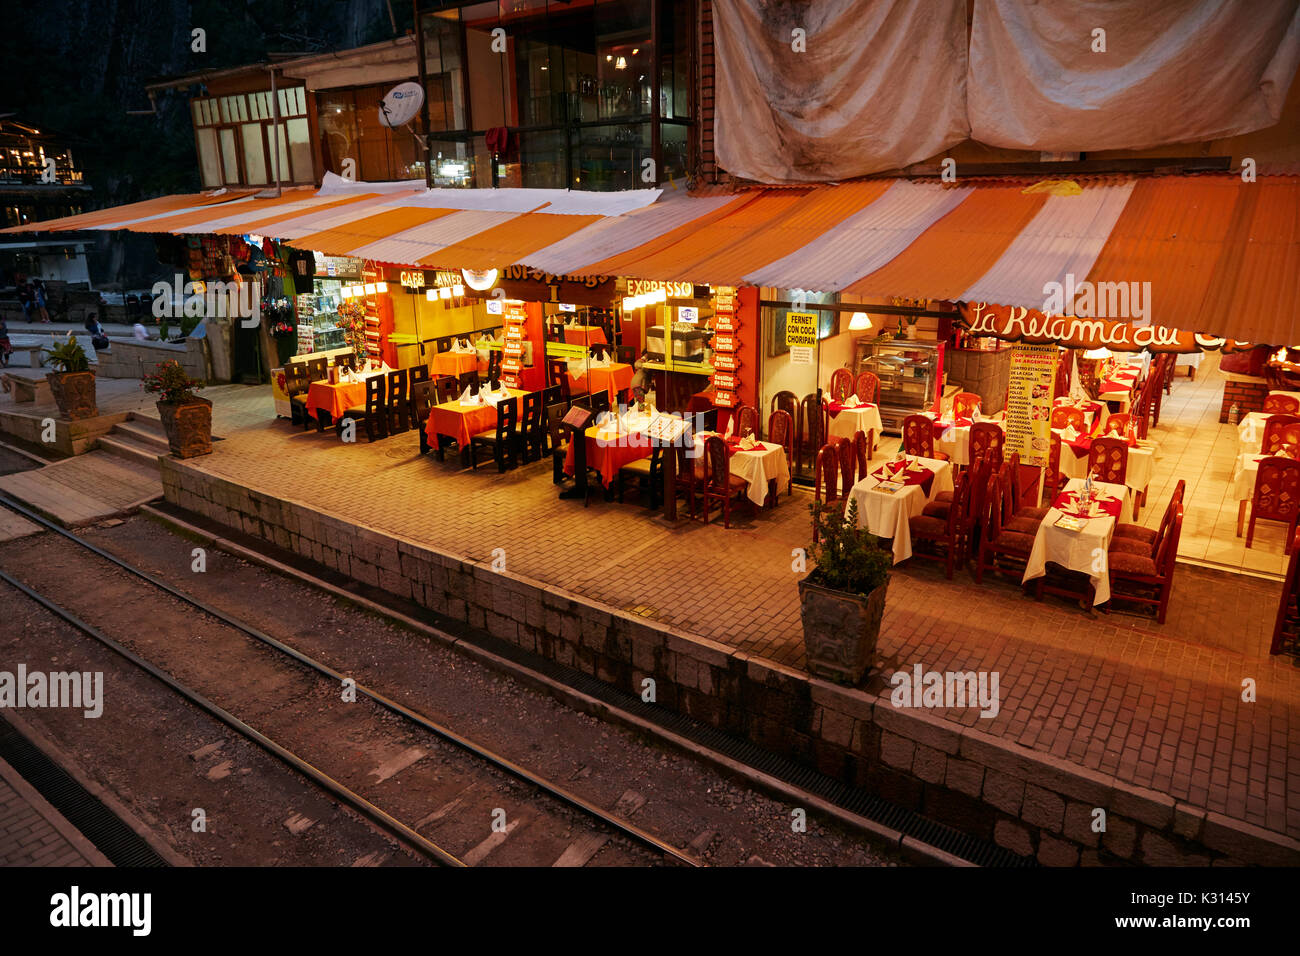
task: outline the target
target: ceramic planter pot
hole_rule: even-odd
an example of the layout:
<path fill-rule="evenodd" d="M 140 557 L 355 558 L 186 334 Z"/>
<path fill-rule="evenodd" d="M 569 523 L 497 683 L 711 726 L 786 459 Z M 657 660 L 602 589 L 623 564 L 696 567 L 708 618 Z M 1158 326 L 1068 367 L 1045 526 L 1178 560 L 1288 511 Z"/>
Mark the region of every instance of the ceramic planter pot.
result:
<path fill-rule="evenodd" d="M 164 430 L 167 435 L 171 452 L 175 457 L 183 459 L 211 454 L 211 400 L 195 397 L 178 403 L 171 403 L 160 401 L 156 403 Z"/>
<path fill-rule="evenodd" d="M 68 420 L 79 420 L 97 417 L 97 413 L 95 372 L 91 371 L 80 372 L 47 373 L 46 378 L 61 414 Z"/>
<path fill-rule="evenodd" d="M 808 671 L 814 675 L 852 686 L 859 683 L 873 660 L 885 604 L 888 580 L 866 596 L 824 588 L 806 577 L 798 582 L 801 602 L 801 612 Z"/>

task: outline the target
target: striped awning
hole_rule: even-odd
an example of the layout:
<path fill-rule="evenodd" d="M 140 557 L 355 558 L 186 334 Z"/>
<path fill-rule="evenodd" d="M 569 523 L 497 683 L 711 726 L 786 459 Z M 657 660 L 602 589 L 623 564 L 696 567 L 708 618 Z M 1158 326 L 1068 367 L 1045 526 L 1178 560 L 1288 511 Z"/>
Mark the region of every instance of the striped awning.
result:
<path fill-rule="evenodd" d="M 423 190 L 416 183 L 285 190 L 281 196 L 263 199 L 245 191 L 167 197 L 2 231 L 15 232 L 122 229 L 148 233 L 257 233 L 318 251 L 403 265 L 481 269 L 520 265 L 552 274 L 626 276 L 647 279 L 975 302 L 1043 309 L 1049 283 L 1150 283 L 1147 318 L 1155 324 L 1273 345 L 1300 343 L 1300 176 L 1267 176 L 1247 183 L 1234 173 L 1190 176 L 1096 176 L 1065 182 L 981 179 L 951 184 L 889 179 L 778 189 L 761 188 L 720 196 L 690 196 L 672 189 L 603 194 L 552 190 Z"/>

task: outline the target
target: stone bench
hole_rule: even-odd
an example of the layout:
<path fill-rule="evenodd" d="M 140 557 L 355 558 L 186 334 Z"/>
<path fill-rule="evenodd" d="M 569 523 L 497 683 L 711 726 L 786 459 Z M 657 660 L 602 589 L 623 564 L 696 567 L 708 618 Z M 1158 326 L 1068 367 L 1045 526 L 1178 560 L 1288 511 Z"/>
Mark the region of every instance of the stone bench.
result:
<path fill-rule="evenodd" d="M 34 379 L 7 373 L 0 377 L 0 385 L 4 393 L 11 394 L 15 403 L 53 401 L 49 383 L 45 378 Z"/>

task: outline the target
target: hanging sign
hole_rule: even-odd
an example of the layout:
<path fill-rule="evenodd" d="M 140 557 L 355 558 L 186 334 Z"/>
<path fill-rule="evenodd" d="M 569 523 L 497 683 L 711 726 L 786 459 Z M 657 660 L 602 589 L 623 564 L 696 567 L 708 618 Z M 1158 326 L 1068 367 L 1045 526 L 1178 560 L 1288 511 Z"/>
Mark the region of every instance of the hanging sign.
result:
<path fill-rule="evenodd" d="M 742 363 L 740 359 L 733 353 L 715 352 L 712 364 L 716 370 L 731 372 L 736 372 L 741 367 Z"/>
<path fill-rule="evenodd" d="M 1006 430 L 1004 457 L 1019 451 L 1020 461 L 1025 465 L 1042 466 L 1047 464 L 1050 452 L 1053 387 L 1060 352 L 1056 345 L 1018 345 L 1012 351 L 1005 422 Z"/>
<path fill-rule="evenodd" d="M 720 313 L 715 314 L 715 329 L 719 332 L 734 333 L 739 330 L 739 322 L 736 316 L 732 313 Z"/>
<path fill-rule="evenodd" d="M 716 390 L 713 401 L 716 406 L 731 408 L 737 404 L 736 396 L 734 392 L 727 390 Z"/>
<path fill-rule="evenodd" d="M 1142 351 L 1184 353 L 1221 349 L 1227 353 L 1251 348 L 1252 344 L 1156 325 L 1136 326 L 1127 322 L 1075 316 L 1051 315 L 1023 307 L 1010 307 L 979 302 L 961 304 L 961 314 L 971 334 L 1032 343 L 1051 343 L 1077 349 L 1091 350 L 1105 347 L 1114 351 Z"/>
<path fill-rule="evenodd" d="M 650 280 L 627 279 L 627 293 L 628 297 L 644 295 L 661 289 L 665 290 L 667 298 L 682 298 L 687 299 L 694 298 L 695 286 L 688 282 L 666 282 Z"/>
<path fill-rule="evenodd" d="M 734 390 L 738 387 L 739 383 L 733 373 L 717 371 L 715 370 L 713 377 L 713 383 L 717 389 Z"/>
<path fill-rule="evenodd" d="M 729 334 L 719 334 L 715 336 L 714 347 L 715 351 L 721 351 L 732 352 L 737 351 L 737 343 L 735 337 Z"/>
<path fill-rule="evenodd" d="M 818 317 L 816 313 L 790 311 L 786 315 L 785 345 L 789 348 L 800 346 L 814 347 L 817 343 L 818 323 Z"/>

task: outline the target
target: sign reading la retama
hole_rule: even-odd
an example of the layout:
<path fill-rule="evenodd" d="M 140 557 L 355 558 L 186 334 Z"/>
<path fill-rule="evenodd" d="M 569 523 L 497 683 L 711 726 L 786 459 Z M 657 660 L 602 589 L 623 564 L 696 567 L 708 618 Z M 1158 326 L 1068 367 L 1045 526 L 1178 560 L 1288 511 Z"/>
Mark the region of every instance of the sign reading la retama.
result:
<path fill-rule="evenodd" d="M 971 334 L 1035 344 L 1053 343 L 1072 348 L 1089 350 L 1103 347 L 1115 351 L 1141 351 L 1187 353 L 1209 350 L 1237 351 L 1251 348 L 1252 344 L 1164 326 L 1138 326 L 1125 322 L 1066 315 L 1050 315 L 1028 308 L 996 305 L 981 302 L 961 304 L 961 313 Z"/>

